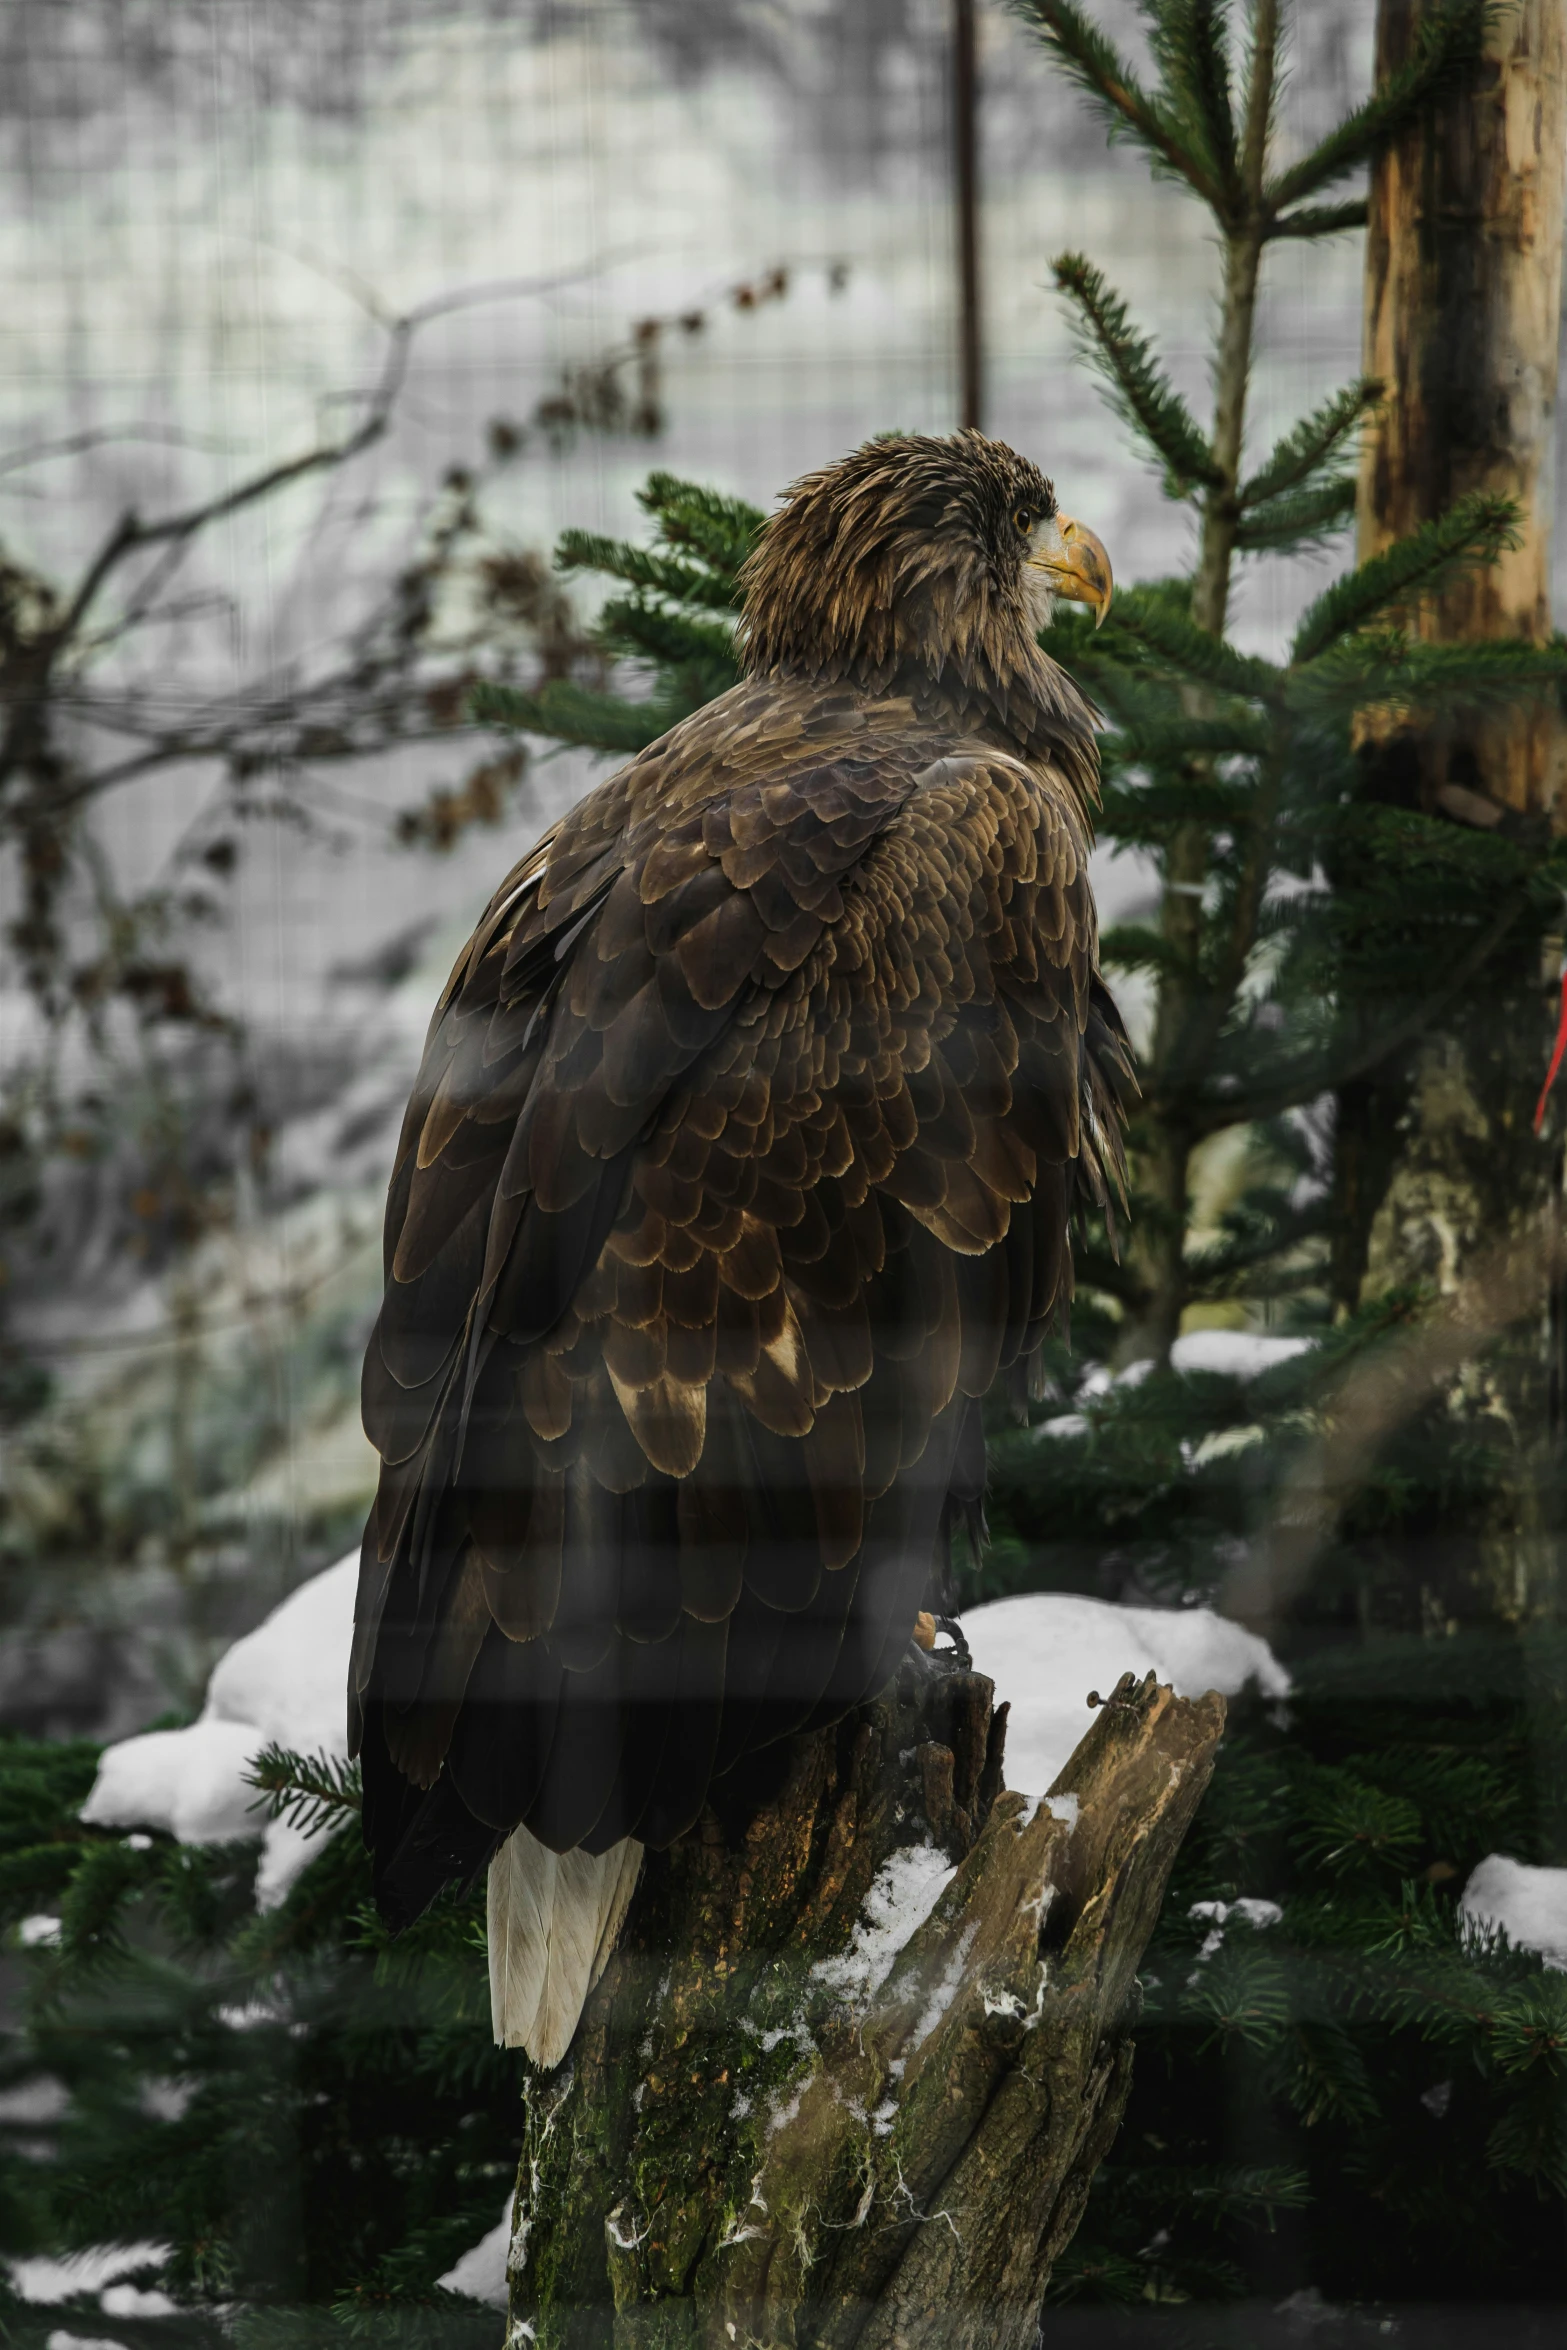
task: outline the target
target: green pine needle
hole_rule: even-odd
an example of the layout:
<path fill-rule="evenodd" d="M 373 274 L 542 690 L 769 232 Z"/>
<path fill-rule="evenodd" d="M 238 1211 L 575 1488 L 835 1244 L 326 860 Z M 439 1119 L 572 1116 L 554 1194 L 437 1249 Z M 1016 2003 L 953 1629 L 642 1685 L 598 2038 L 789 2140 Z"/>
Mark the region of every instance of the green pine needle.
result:
<path fill-rule="evenodd" d="M 1361 166 L 1416 119 L 1435 97 L 1457 84 L 1479 61 L 1486 26 L 1497 10 L 1486 0 L 1440 0 L 1419 26 L 1413 56 L 1302 159 L 1271 182 L 1266 191 L 1267 208 L 1277 215 Z"/>
<path fill-rule="evenodd" d="M 1354 476 L 1337 476 L 1303 489 L 1288 491 L 1255 506 L 1237 525 L 1235 547 L 1245 552 L 1305 550 L 1337 535 L 1354 520 L 1358 490 Z"/>
<path fill-rule="evenodd" d="M 1301 1849 L 1333 1876 L 1346 1876 L 1370 1870 L 1387 1870 L 1403 1876 L 1420 1847 L 1423 1830 L 1419 1808 L 1413 1801 L 1386 1788 L 1370 1785 L 1347 1769 L 1323 1769 L 1315 1774 L 1311 1798 L 1299 1836 Z"/>
<path fill-rule="evenodd" d="M 1159 0 L 1150 12 L 1150 40 L 1178 121 L 1184 126 L 1194 151 L 1201 155 L 1213 183 L 1230 206 L 1241 195 L 1228 48 L 1228 0 Z"/>
<path fill-rule="evenodd" d="M 1370 705 L 1435 713 L 1510 706 L 1521 698 L 1547 696 L 1567 689 L 1567 641 L 1559 637 L 1543 647 L 1512 639 L 1431 645 L 1391 630 L 1363 632 L 1344 638 L 1297 673 L 1290 686 L 1290 705 L 1303 713 L 1331 712 L 1346 715 Z"/>
<path fill-rule="evenodd" d="M 1164 596 L 1143 598 L 1134 590 L 1119 599 L 1104 630 L 1107 654 L 1127 640 L 1183 681 L 1208 686 L 1245 699 L 1267 698 L 1277 691 L 1283 675 L 1268 661 L 1244 654 L 1173 611 Z"/>
<path fill-rule="evenodd" d="M 1223 211 L 1226 192 L 1216 180 L 1206 155 L 1193 142 L 1189 127 L 1165 98 L 1150 95 L 1112 45 L 1070 0 L 1008 0 L 1014 12 L 1040 36 L 1068 78 L 1083 91 L 1107 125 L 1112 139 L 1130 136 L 1144 149 L 1156 170 L 1185 180 L 1217 211 Z"/>
<path fill-rule="evenodd" d="M 1318 239 L 1366 228 L 1368 218 L 1368 205 L 1365 199 L 1355 199 L 1334 205 L 1301 207 L 1269 221 L 1265 234 L 1270 239 Z"/>
<path fill-rule="evenodd" d="M 1101 937 L 1101 952 L 1104 963 L 1121 972 L 1147 971 L 1169 976 L 1183 982 L 1192 982 L 1198 975 L 1195 965 L 1162 932 L 1146 924 L 1124 923 L 1109 926 Z"/>
<path fill-rule="evenodd" d="M 1245 709 L 1218 718 L 1180 717 L 1128 725 L 1109 738 L 1117 763 L 1166 763 L 1201 757 L 1264 756 L 1272 746 L 1272 732 L 1266 720 Z"/>
<path fill-rule="evenodd" d="M 257 1788 L 266 1800 L 255 1807 L 265 1821 L 286 1820 L 308 1837 L 358 1815 L 362 1804 L 359 1764 L 321 1752 L 306 1757 L 270 1741 L 256 1756 L 245 1774 L 247 1783 Z"/>
<path fill-rule="evenodd" d="M 699 664 L 711 672 L 710 693 L 715 694 L 735 682 L 739 670 L 733 628 L 716 621 L 698 619 L 637 596 L 609 600 L 599 615 L 598 629 L 601 640 L 614 651 L 663 665 Z"/>
<path fill-rule="evenodd" d="M 750 551 L 766 517 L 761 510 L 738 498 L 731 497 L 656 469 L 637 494 L 640 505 L 657 519 L 661 535 L 670 546 L 688 547 L 724 574 L 733 575 Z"/>
<path fill-rule="evenodd" d="M 484 680 L 470 692 L 468 710 L 475 722 L 548 736 L 559 741 L 612 753 L 634 754 L 655 740 L 685 713 L 683 708 L 672 712 L 659 700 L 638 702 L 554 680 L 534 694 Z"/>
<path fill-rule="evenodd" d="M 1281 437 L 1262 466 L 1240 487 L 1239 502 L 1245 512 L 1290 491 L 1310 483 L 1311 477 L 1332 460 L 1338 459 L 1383 397 L 1383 386 L 1376 378 L 1361 378 L 1341 389 Z"/>
<path fill-rule="evenodd" d="M 1074 327 L 1080 349 L 1106 385 L 1111 407 L 1141 435 L 1164 470 L 1167 495 L 1185 497 L 1194 486 L 1216 487 L 1223 482 L 1207 441 L 1185 403 L 1157 363 L 1149 341 L 1132 327 L 1125 305 L 1114 295 L 1100 272 L 1082 255 L 1069 252 L 1056 256 L 1051 265 L 1057 287 L 1074 306 Z"/>
<path fill-rule="evenodd" d="M 559 570 L 588 569 L 612 575 L 636 587 L 654 590 L 673 599 L 723 611 L 734 609 L 733 574 L 718 574 L 713 568 L 585 530 L 567 529 L 558 540 L 554 560 Z"/>
<path fill-rule="evenodd" d="M 1435 591 L 1459 572 L 1493 562 L 1504 551 L 1517 545 L 1517 507 L 1509 500 L 1478 491 L 1458 501 L 1448 512 L 1397 542 L 1332 585 L 1308 609 L 1296 631 L 1290 659 L 1296 667 L 1319 658 L 1334 643 L 1391 610 L 1401 608 Z"/>

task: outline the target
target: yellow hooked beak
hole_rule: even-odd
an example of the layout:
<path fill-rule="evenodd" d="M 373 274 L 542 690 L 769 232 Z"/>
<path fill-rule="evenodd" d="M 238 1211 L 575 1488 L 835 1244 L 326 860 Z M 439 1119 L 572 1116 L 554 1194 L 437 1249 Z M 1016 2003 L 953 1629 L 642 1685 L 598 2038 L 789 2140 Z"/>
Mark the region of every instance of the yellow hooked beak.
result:
<path fill-rule="evenodd" d="M 1112 600 L 1113 579 L 1110 561 L 1104 545 L 1092 531 L 1073 519 L 1058 515 L 1040 534 L 1036 552 L 1028 558 L 1030 567 L 1044 572 L 1055 595 L 1088 605 L 1094 610 L 1096 628 L 1102 624 Z"/>

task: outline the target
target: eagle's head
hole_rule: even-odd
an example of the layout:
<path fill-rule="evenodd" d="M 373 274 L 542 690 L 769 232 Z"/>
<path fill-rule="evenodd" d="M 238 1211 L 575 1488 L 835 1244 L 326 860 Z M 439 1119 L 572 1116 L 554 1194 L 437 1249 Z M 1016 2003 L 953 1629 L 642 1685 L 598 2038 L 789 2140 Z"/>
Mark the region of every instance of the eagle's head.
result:
<path fill-rule="evenodd" d="M 988 701 L 1024 699 L 1046 665 L 1034 641 L 1057 596 L 1088 603 L 1102 619 L 1113 591 L 1109 559 L 1095 535 L 1059 512 L 1052 483 L 1025 457 L 973 429 L 949 437 L 899 436 L 876 440 L 796 483 L 765 526 L 743 572 L 747 666 L 831 680 L 849 678 L 879 691 L 924 679 Z"/>

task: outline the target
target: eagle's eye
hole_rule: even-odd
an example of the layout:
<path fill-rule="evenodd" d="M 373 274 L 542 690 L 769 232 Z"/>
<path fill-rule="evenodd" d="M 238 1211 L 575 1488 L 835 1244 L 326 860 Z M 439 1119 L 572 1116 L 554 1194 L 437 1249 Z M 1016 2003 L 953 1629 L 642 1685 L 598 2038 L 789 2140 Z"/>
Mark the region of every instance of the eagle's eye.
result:
<path fill-rule="evenodd" d="M 1024 504 L 1015 510 L 1012 519 L 1019 534 L 1026 537 L 1032 529 L 1037 518 L 1034 510 Z"/>

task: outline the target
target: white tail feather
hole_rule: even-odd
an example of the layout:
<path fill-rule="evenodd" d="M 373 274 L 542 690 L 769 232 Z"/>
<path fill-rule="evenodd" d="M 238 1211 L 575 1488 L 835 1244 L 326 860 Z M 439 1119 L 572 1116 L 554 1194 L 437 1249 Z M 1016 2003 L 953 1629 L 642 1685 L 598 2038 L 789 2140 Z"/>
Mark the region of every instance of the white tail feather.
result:
<path fill-rule="evenodd" d="M 538 2066 L 552 2069 L 564 2058 L 587 1998 L 602 1973 L 615 1944 L 639 1874 L 643 1847 L 633 1839 L 623 1840 L 600 1857 L 574 1851 L 558 1856 L 519 1826 L 490 1863 L 487 1890 L 487 1934 L 493 2029 L 497 2045 L 523 2047 Z"/>

